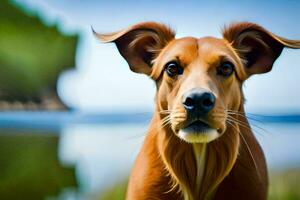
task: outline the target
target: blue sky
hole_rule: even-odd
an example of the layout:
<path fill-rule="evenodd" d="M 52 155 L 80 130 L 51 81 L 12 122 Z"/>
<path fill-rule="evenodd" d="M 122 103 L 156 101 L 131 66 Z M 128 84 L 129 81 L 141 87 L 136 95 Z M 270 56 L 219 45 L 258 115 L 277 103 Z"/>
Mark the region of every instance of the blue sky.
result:
<path fill-rule="evenodd" d="M 202 37 L 208 35 L 220 37 L 220 30 L 223 25 L 236 21 L 249 21 L 258 23 L 276 34 L 293 39 L 300 39 L 299 17 L 300 1 L 217 1 L 213 0 L 207 1 L 117 1 L 48 0 L 16 0 L 42 17 L 46 23 L 51 24 L 58 23 L 61 30 L 65 32 L 79 32 L 81 36 L 76 55 L 76 70 L 64 72 L 59 80 L 59 93 L 62 99 L 69 105 L 80 110 L 89 111 L 95 111 L 128 110 L 141 111 L 153 109 L 153 103 L 155 90 L 154 83 L 145 76 L 135 74 L 131 72 L 113 44 L 102 44 L 93 37 L 90 28 L 91 24 L 98 32 L 108 32 L 115 31 L 141 21 L 154 21 L 163 22 L 172 26 L 177 31 L 177 37 L 188 36 Z M 245 106 L 249 112 L 274 112 L 285 111 L 300 112 L 300 54 L 300 50 L 285 50 L 277 61 L 271 73 L 252 77 L 245 85 L 244 90 L 247 101 Z"/>

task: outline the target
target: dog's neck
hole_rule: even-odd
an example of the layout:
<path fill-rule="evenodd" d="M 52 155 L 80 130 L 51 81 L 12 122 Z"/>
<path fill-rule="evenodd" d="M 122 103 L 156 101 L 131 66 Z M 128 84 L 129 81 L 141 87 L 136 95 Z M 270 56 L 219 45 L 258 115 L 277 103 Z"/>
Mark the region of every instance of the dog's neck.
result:
<path fill-rule="evenodd" d="M 196 168 L 196 188 L 195 186 L 196 191 L 195 192 L 196 196 L 199 196 L 200 192 L 201 185 L 205 170 L 206 158 L 207 154 L 206 149 L 207 151 L 207 144 L 192 144 L 193 148 L 194 156 L 195 156 Z"/>
<path fill-rule="evenodd" d="M 179 139 L 169 128 L 160 129 L 158 125 L 156 131 L 157 135 L 158 151 L 168 172 L 171 177 L 173 185 L 172 190 L 179 189 L 185 200 L 208 199 L 213 195 L 217 187 L 230 172 L 236 160 L 240 141 L 240 128 L 237 123 L 234 123 L 230 126 L 228 126 L 226 132 L 218 139 L 207 144 L 189 144 Z M 157 114 L 158 115 L 153 117 L 158 119 L 153 121 L 159 121 L 161 117 Z M 243 112 L 243 107 L 239 110 Z"/>

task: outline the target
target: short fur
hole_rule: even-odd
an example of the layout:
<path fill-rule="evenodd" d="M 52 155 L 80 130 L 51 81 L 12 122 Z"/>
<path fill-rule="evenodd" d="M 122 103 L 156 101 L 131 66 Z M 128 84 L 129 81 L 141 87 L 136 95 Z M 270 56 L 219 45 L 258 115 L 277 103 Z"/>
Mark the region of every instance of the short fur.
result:
<path fill-rule="evenodd" d="M 150 127 L 141 150 L 135 162 L 130 179 L 126 198 L 130 200 L 163 199 L 177 199 L 194 200 L 198 199 L 263 200 L 267 199 L 268 177 L 265 159 L 261 148 L 252 132 L 244 112 L 242 86 L 244 81 L 252 75 L 269 72 L 274 62 L 281 53 L 284 47 L 295 48 L 300 48 L 300 42 L 283 38 L 275 35 L 256 24 L 246 22 L 232 24 L 224 29 L 222 39 L 210 37 L 198 38 L 190 37 L 175 39 L 175 33 L 165 25 L 153 22 L 147 22 L 138 24 L 118 32 L 105 35 L 94 32 L 97 37 L 106 42 L 115 42 L 121 54 L 127 61 L 132 71 L 148 75 L 155 81 L 157 86 L 156 107 Z M 201 143 L 194 143 L 188 142 L 178 136 L 178 130 L 186 125 L 187 116 L 181 102 L 182 93 L 196 87 L 205 88 L 213 93 L 218 98 L 215 107 L 206 120 L 210 125 L 218 130 L 219 137 L 213 141 Z M 178 60 L 184 68 L 184 74 L 176 78 L 169 78 L 164 71 L 164 65 L 172 59 Z M 226 79 L 216 75 L 215 68 L 225 60 L 230 60 L 235 66 L 235 74 Z"/>

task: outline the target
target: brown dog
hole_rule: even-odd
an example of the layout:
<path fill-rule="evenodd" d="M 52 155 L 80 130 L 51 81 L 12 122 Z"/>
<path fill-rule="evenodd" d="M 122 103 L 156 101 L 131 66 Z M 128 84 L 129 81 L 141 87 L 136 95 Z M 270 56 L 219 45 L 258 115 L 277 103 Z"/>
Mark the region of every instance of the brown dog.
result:
<path fill-rule="evenodd" d="M 257 25 L 252 23 L 234 23 L 223 30 L 223 39 L 211 37 L 196 38 L 190 37 L 175 39 L 174 31 L 162 24 L 149 22 L 135 25 L 122 31 L 106 35 L 95 33 L 97 37 L 106 42 L 115 42 L 119 51 L 128 63 L 132 71 L 148 75 L 156 82 L 157 90 L 155 112 L 143 146 L 138 156 L 130 178 L 127 194 L 127 200 L 162 199 L 170 200 L 177 199 L 194 200 L 198 199 L 247 200 L 262 200 L 267 198 L 268 178 L 265 158 L 260 146 L 252 133 L 244 112 L 242 86 L 244 81 L 252 75 L 269 72 L 274 62 L 281 53 L 284 47 L 295 48 L 300 48 L 300 41 L 290 40 L 277 36 Z"/>

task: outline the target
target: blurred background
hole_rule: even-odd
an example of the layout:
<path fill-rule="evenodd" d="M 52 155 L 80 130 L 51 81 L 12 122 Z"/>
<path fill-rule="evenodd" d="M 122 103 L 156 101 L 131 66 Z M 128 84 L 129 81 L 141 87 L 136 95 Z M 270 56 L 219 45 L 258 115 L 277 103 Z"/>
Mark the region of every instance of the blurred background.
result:
<path fill-rule="evenodd" d="M 204 2 L 196 1 L 160 1 L 141 0 L 137 1 L 49 0 L 2 0 L 0 4 L 0 193 L 0 199 L 57 199 L 61 200 L 102 199 L 114 200 L 123 199 L 130 169 L 146 133 L 153 109 L 155 87 L 153 82 L 145 76 L 132 73 L 113 44 L 103 44 L 95 39 L 91 31 L 91 25 L 97 32 L 112 32 L 142 21 L 159 21 L 170 25 L 177 31 L 177 37 L 190 36 L 199 37 L 209 35 L 221 37 L 220 30 L 226 24 L 237 21 L 249 21 L 258 23 L 276 34 L 293 39 L 300 39 L 299 17 L 300 1 L 220 1 L 212 0 Z M 300 83 L 300 51 L 285 49 L 270 73 L 253 77 L 245 83 L 246 109 L 253 129 L 265 152 L 270 172 L 270 200 L 300 199 L 300 92 L 298 87 Z"/>

